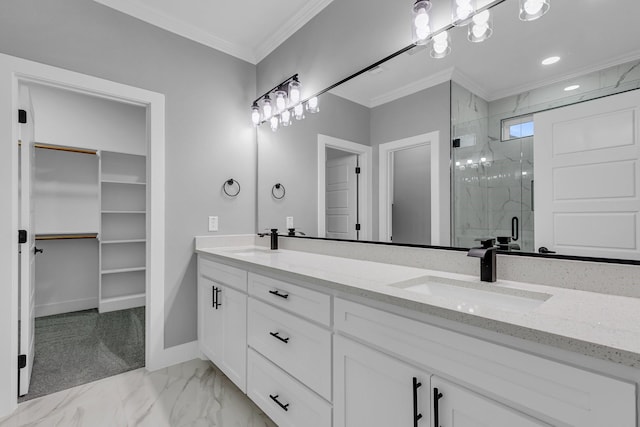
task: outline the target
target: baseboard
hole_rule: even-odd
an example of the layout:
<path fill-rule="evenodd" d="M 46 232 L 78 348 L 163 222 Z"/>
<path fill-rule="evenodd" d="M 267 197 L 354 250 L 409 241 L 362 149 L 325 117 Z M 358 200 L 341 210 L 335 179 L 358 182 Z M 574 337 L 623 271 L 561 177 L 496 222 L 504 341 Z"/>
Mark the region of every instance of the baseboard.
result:
<path fill-rule="evenodd" d="M 98 307 L 98 298 L 88 298 L 84 299 L 37 305 L 35 307 L 35 317 L 40 317 L 71 312 L 92 309 Z"/>
<path fill-rule="evenodd" d="M 148 357 L 148 362 L 147 369 L 153 371 L 195 359 L 200 358 L 201 354 L 197 340 L 165 349 L 160 352 L 162 354 L 153 355 L 153 357 Z"/>

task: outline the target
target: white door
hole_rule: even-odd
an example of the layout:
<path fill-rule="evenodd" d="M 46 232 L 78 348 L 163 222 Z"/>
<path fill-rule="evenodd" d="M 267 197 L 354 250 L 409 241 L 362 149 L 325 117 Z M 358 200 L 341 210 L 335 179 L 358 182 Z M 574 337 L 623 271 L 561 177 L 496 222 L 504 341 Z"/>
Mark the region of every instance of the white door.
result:
<path fill-rule="evenodd" d="M 34 224 L 35 220 L 34 207 L 32 200 L 32 190 L 34 179 L 33 170 L 35 148 L 33 142 L 33 118 L 28 111 L 28 123 L 20 125 L 20 210 L 20 229 L 27 231 L 27 242 L 20 245 L 20 270 L 19 351 L 20 357 L 25 359 L 26 365 L 19 370 L 19 396 L 24 395 L 28 393 L 33 364 L 34 356 L 35 298 L 34 292 L 35 268 L 35 231 Z"/>
<path fill-rule="evenodd" d="M 430 374 L 399 360 L 340 336 L 334 337 L 334 427 L 374 427 L 409 426 L 430 427 Z M 417 382 L 414 387 L 414 377 Z"/>
<path fill-rule="evenodd" d="M 347 154 L 349 155 L 326 161 L 326 238 L 349 239 L 354 241 L 358 237 L 356 231 L 358 194 L 356 169 L 358 160 L 356 154 Z"/>
<path fill-rule="evenodd" d="M 479 395 L 435 376 L 431 380 L 431 402 L 433 402 L 433 425 L 439 427 L 540 427 L 548 425 Z"/>
<path fill-rule="evenodd" d="M 640 209 L 640 151 L 638 141 L 640 106 L 640 91 L 633 91 L 539 113 L 534 115 L 535 130 L 534 141 L 534 200 L 535 242 L 536 248 L 544 247 L 561 254 L 615 258 L 640 259 L 640 226 L 638 222 Z"/>

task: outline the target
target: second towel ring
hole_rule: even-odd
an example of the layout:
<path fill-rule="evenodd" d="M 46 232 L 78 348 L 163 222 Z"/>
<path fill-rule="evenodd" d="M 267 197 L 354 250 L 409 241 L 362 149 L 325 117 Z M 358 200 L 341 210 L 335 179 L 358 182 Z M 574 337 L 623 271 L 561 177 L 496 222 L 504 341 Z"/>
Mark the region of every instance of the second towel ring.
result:
<path fill-rule="evenodd" d="M 279 200 L 284 198 L 286 193 L 286 190 L 284 186 L 280 183 L 276 183 L 272 188 L 271 193 L 272 191 L 272 195 L 274 198 Z M 279 196 L 276 194 L 278 190 L 281 190 L 281 195 Z"/>
<path fill-rule="evenodd" d="M 230 197 L 234 197 L 238 195 L 240 192 L 241 188 L 239 182 L 233 179 L 234 178 L 229 178 L 231 179 L 226 180 L 223 185 L 223 190 L 226 195 Z M 230 193 L 227 189 L 228 186 L 230 188 L 234 186 L 235 183 L 237 186 L 237 191 Z"/>

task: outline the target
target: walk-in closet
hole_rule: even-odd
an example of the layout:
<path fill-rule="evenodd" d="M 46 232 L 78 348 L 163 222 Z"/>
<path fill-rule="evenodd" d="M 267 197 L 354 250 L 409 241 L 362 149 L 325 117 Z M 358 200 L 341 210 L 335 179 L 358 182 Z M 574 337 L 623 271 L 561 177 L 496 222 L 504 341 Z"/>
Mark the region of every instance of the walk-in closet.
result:
<path fill-rule="evenodd" d="M 22 245 L 21 261 L 20 326 L 19 396 L 26 400 L 144 366 L 145 356 L 145 302 L 148 234 L 147 135 L 145 107 L 130 103 L 33 82 L 19 86 L 20 106 L 20 228 L 28 231 L 26 238 L 32 245 Z"/>

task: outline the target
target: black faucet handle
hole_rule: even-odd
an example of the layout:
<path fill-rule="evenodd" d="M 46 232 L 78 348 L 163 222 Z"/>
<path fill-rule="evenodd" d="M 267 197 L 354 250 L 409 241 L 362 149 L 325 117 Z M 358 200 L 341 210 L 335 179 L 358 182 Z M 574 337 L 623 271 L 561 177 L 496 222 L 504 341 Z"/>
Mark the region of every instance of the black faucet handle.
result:
<path fill-rule="evenodd" d="M 495 245 L 496 240 L 493 238 L 489 238 L 485 239 L 482 239 L 481 242 L 482 248 L 484 248 L 486 249 L 494 247 Z"/>

